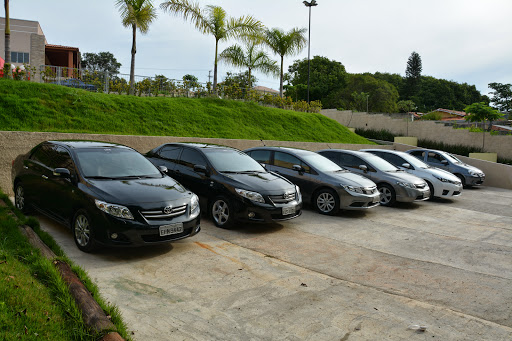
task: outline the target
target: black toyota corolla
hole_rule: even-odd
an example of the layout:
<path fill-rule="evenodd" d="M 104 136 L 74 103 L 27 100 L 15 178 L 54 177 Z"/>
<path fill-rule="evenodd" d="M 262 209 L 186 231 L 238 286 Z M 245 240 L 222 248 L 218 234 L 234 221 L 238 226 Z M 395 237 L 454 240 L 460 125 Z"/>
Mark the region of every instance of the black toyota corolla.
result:
<path fill-rule="evenodd" d="M 236 220 L 258 222 L 267 222 L 291 219 L 300 216 L 302 207 L 302 199 L 299 188 L 283 177 L 269 172 L 253 159 L 238 149 L 215 145 L 191 143 L 173 143 L 161 145 L 150 151 L 146 156 L 157 166 L 165 166 L 172 177 L 199 196 L 202 207 L 208 209 L 217 227 L 230 228 Z"/>
<path fill-rule="evenodd" d="M 158 169 L 142 155 L 131 148 L 117 144 L 87 141 L 48 141 L 40 144 L 27 154 L 19 156 L 13 163 L 12 173 L 16 207 L 24 211 L 33 208 L 70 227 L 79 250 L 90 252 L 99 244 L 118 246 L 137 246 L 167 242 L 184 238 L 194 235 L 200 231 L 200 210 L 198 197 Z"/>

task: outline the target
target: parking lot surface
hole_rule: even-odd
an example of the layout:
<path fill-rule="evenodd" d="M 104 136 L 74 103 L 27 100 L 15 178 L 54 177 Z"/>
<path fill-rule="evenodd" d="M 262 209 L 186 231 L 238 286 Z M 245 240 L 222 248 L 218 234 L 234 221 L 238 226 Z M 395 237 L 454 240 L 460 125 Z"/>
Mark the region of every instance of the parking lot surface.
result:
<path fill-rule="evenodd" d="M 118 306 L 135 340 L 474 340 L 512 340 L 512 191 L 486 187 L 465 190 L 460 198 L 399 205 L 393 208 L 381 207 L 365 212 L 342 212 L 336 216 L 323 216 L 308 209 L 297 219 L 273 225 L 240 225 L 231 231 L 215 228 L 209 219 L 203 218 L 202 231 L 197 236 L 167 245 L 134 249 L 104 249 L 91 255 L 77 250 L 69 230 L 39 215 L 42 227 L 53 236 L 72 260 L 86 270 L 99 287 L 103 297 Z M 418 331 L 417 326 L 426 327 L 425 331 Z"/>

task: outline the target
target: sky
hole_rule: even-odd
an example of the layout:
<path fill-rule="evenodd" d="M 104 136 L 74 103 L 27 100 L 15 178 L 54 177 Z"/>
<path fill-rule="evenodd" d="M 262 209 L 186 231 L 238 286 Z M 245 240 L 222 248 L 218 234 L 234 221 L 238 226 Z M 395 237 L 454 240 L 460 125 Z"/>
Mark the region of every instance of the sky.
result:
<path fill-rule="evenodd" d="M 408 58 L 414 50 L 422 57 L 423 75 L 474 85 L 483 95 L 491 91 L 487 86 L 491 82 L 512 83 L 512 0 L 317 0 L 318 6 L 311 9 L 311 57 L 318 55 L 343 63 L 348 73 L 378 72 L 397 73 L 404 76 Z M 122 64 L 121 73 L 129 73 L 131 53 L 131 28 L 123 27 L 114 0 L 10 0 L 10 18 L 39 21 L 48 43 L 53 44 L 78 47 L 82 53 L 108 51 Z M 137 34 L 136 75 L 147 76 L 162 74 L 169 78 L 180 79 L 186 74 L 194 75 L 202 82 L 208 81 L 209 70 L 213 76 L 215 41 L 213 36 L 203 35 L 189 22 L 160 10 L 161 0 L 153 0 L 159 16 L 146 35 Z M 288 30 L 296 27 L 308 28 L 308 8 L 299 0 L 193 0 L 202 6 L 215 5 L 222 6 L 229 16 L 252 15 L 267 27 Z M 279 78 L 257 73 L 258 85 L 279 89 Z M 219 81 L 224 79 L 226 72 L 238 73 L 246 71 L 219 63 Z M 285 57 L 285 71 L 295 60 L 307 58 L 308 52 L 306 47 L 302 52 L 294 56 Z M 227 41 L 220 44 L 219 52 L 236 42 Z M 274 55 L 273 59 L 278 61 L 279 57 Z"/>

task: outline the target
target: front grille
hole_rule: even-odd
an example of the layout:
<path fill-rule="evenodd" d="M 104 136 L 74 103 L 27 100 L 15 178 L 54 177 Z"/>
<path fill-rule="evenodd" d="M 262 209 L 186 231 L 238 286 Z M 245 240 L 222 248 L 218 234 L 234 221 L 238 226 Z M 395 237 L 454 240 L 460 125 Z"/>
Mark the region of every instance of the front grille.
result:
<path fill-rule="evenodd" d="M 415 184 L 415 187 L 421 189 L 425 188 L 426 187 L 426 183 L 422 183 L 424 184 Z"/>
<path fill-rule="evenodd" d="M 165 219 L 167 219 L 185 214 L 187 210 L 187 206 L 185 203 L 185 205 L 174 207 L 170 209 L 167 213 L 163 211 L 168 207 L 153 210 L 145 211 L 140 211 L 144 218 L 148 220 Z"/>
<path fill-rule="evenodd" d="M 294 192 L 289 192 L 281 195 L 277 195 L 269 196 L 270 200 L 275 204 L 285 204 L 294 201 L 296 198 L 296 193 Z"/>

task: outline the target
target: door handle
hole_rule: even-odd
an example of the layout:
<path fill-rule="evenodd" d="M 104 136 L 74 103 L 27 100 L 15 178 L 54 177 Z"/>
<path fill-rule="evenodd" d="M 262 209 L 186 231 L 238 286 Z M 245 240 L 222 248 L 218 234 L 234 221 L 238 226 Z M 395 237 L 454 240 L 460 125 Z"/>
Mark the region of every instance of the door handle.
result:
<path fill-rule="evenodd" d="M 48 177 L 44 175 L 42 175 L 42 178 L 46 180 L 48 179 Z"/>

